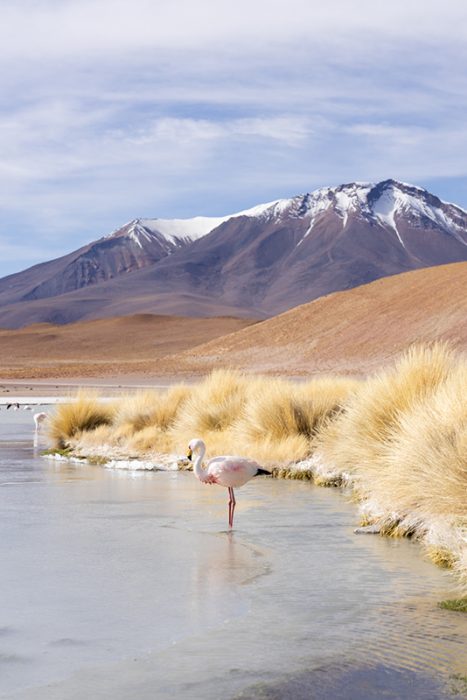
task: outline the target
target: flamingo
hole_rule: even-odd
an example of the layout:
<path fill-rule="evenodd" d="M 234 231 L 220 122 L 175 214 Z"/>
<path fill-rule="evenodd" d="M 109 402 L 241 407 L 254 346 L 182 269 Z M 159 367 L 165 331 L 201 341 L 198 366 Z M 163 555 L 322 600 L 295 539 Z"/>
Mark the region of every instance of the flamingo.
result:
<path fill-rule="evenodd" d="M 229 527 L 233 528 L 234 512 L 236 503 L 234 489 L 242 486 L 255 476 L 262 475 L 271 475 L 268 471 L 263 469 L 255 461 L 245 457 L 229 456 L 220 456 L 210 459 L 203 470 L 202 464 L 206 449 L 204 441 L 200 439 L 192 439 L 189 444 L 187 455 L 188 459 L 192 460 L 192 455 L 196 455 L 194 463 L 194 475 L 204 484 L 217 484 L 227 488 L 229 493 Z"/>
<path fill-rule="evenodd" d="M 35 424 L 35 428 L 36 432 L 38 431 L 41 425 L 48 417 L 47 413 L 44 412 L 34 413 L 33 417 Z"/>

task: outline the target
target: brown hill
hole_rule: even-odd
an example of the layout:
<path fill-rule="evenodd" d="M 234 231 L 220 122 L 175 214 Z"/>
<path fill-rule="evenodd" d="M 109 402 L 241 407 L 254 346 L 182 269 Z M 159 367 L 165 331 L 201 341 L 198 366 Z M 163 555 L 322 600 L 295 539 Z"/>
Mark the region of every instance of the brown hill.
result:
<path fill-rule="evenodd" d="M 405 273 L 380 280 L 343 292 L 335 293 L 295 308 L 280 315 L 164 360 L 159 367 L 159 371 L 191 374 L 202 373 L 218 367 L 236 367 L 250 371 L 297 376 L 325 372 L 366 373 L 385 363 L 412 343 L 444 339 L 461 348 L 467 348 L 467 263 L 456 263 Z"/>
<path fill-rule="evenodd" d="M 17 330 L 0 329 L 0 377 L 6 378 L 89 377 L 108 375 L 116 376 L 152 373 L 157 374 L 158 363 L 165 355 L 179 352 L 217 337 L 234 332 L 255 321 L 226 317 L 202 319 L 140 314 L 132 316 L 97 320 L 65 325 L 36 324 Z"/>

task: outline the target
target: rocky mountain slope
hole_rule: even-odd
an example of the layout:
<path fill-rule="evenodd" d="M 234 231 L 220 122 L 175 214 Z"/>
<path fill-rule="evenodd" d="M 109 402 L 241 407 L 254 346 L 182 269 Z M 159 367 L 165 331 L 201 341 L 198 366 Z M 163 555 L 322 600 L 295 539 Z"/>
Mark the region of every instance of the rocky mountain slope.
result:
<path fill-rule="evenodd" d="M 352 183 L 262 205 L 231 216 L 216 218 L 201 217 L 185 220 L 144 219 L 133 221 L 112 234 L 59 259 L 42 264 L 0 280 L 0 326 L 16 327 L 35 322 L 67 323 L 75 320 L 143 313 L 154 313 L 199 316 L 230 315 L 263 318 L 335 291 L 352 288 L 379 278 L 414 269 L 467 260 L 467 212 L 453 204 L 447 204 L 423 189 L 391 180 L 376 184 Z"/>

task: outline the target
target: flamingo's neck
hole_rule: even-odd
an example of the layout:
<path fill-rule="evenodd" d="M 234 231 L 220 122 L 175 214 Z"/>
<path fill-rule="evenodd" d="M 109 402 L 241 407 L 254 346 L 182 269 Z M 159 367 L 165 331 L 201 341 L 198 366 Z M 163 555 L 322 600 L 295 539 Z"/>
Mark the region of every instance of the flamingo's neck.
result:
<path fill-rule="evenodd" d="M 202 467 L 202 464 L 204 457 L 206 449 L 204 443 L 201 442 L 198 446 L 197 451 L 197 455 L 195 460 L 193 469 L 196 477 L 201 481 L 205 481 L 205 472 Z"/>

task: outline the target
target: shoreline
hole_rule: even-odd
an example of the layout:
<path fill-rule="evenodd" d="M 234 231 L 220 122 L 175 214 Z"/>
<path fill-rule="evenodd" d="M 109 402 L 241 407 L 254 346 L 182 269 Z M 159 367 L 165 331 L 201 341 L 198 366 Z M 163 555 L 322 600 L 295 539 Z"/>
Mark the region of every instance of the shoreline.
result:
<path fill-rule="evenodd" d="M 69 378 L 19 380 L 15 379 L 0 379 L 0 403 L 16 401 L 20 403 L 31 403 L 30 398 L 47 397 L 66 397 L 73 396 L 79 389 L 84 388 L 99 391 L 104 390 L 112 396 L 117 396 L 132 391 L 143 389 L 166 389 L 174 383 L 185 383 L 190 384 L 196 381 L 196 377 L 183 378 L 171 377 L 156 377 L 152 378 L 142 375 L 116 377 L 113 381 L 106 377 L 93 378 L 79 377 Z M 19 401 L 20 397 L 25 401 Z"/>
<path fill-rule="evenodd" d="M 193 385 L 202 380 L 205 375 L 190 374 L 153 375 L 119 375 L 112 380 L 109 376 L 91 377 L 78 376 L 70 378 L 62 377 L 58 378 L 6 379 L 0 379 L 0 404 L 15 401 L 19 401 L 19 397 L 24 399 L 24 403 L 31 403 L 30 398 L 51 397 L 73 397 L 80 388 L 95 390 L 100 394 L 104 389 L 108 397 L 118 396 L 140 390 L 165 390 L 174 385 Z M 272 378 L 278 378 L 299 383 L 315 378 L 316 374 L 312 376 L 292 375 L 284 374 L 271 376 Z M 257 376 L 270 376 L 260 373 L 252 373 L 252 377 Z"/>

